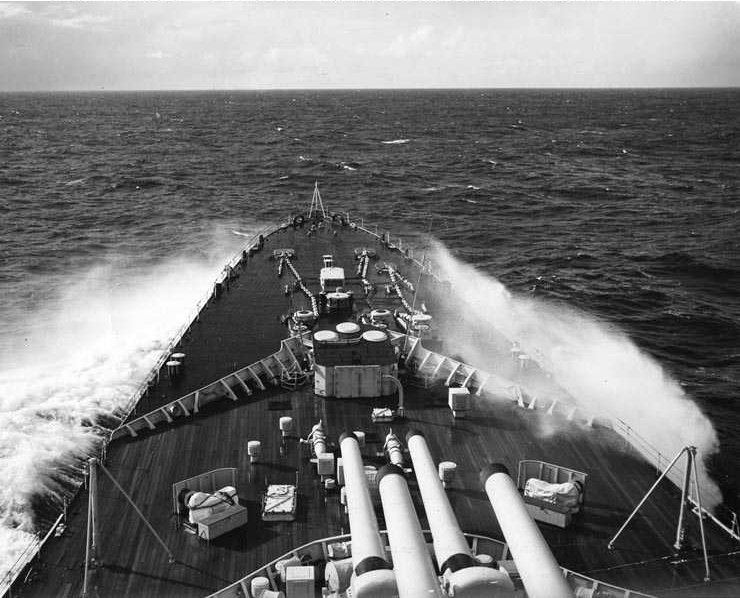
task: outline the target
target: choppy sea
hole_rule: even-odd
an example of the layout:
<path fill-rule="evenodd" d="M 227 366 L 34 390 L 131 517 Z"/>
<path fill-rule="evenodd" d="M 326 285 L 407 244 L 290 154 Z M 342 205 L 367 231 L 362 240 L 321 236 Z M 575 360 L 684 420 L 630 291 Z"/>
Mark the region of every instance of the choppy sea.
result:
<path fill-rule="evenodd" d="M 315 180 L 327 205 L 395 232 L 408 243 L 424 243 L 430 235 L 443 242 L 456 257 L 502 283 L 516 295 L 572 307 L 624 334 L 696 403 L 715 428 L 720 448 L 708 464 L 729 505 L 738 508 L 740 481 L 740 165 L 740 90 L 563 90 L 335 91 L 0 94 L 0 572 L 6 570 L 35 529 L 34 504 L 59 501 L 80 480 L 79 460 L 94 445 L 96 419 L 121 408 L 228 259 L 254 231 L 309 203 Z"/>

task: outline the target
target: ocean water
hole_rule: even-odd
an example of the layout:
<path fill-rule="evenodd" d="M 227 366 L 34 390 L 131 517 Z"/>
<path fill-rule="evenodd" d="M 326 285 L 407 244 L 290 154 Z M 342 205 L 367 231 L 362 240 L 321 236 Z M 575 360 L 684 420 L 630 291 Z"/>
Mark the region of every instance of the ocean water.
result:
<path fill-rule="evenodd" d="M 730 507 L 739 503 L 740 414 L 740 90 L 529 90 L 337 91 L 26 94 L 0 94 L 0 323 L 0 572 L 6 569 L 39 526 L 35 505 L 61 502 L 79 480 L 81 459 L 95 447 L 99 423 L 122 407 L 227 261 L 251 233 L 309 203 L 315 180 L 329 209 L 346 211 L 421 247 L 433 236 L 457 259 L 522 300 L 535 299 L 560 314 L 578 310 L 579 318 L 627 341 L 653 379 L 636 379 L 633 370 L 613 374 L 692 401 L 714 428 L 705 440 L 718 449 L 707 465 Z M 653 414 L 657 431 L 673 415 L 656 399 Z M 594 356 L 603 348 L 591 335 L 576 336 Z"/>

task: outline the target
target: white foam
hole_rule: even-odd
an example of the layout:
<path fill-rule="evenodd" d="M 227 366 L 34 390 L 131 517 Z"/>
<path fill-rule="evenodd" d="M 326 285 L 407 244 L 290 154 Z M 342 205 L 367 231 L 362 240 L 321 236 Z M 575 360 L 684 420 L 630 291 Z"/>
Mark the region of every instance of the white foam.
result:
<path fill-rule="evenodd" d="M 462 316 L 455 343 L 464 359 L 474 360 L 484 353 L 480 345 L 467 341 L 482 324 L 488 324 L 513 341 L 518 341 L 524 350 L 538 359 L 552 375 L 556 383 L 569 394 L 584 413 L 622 420 L 669 459 L 685 446 L 696 446 L 701 457 L 706 457 L 718 449 L 717 434 L 709 419 L 655 360 L 640 350 L 628 336 L 614 327 L 578 310 L 510 293 L 500 282 L 453 258 L 443 245 L 436 244 L 434 262 L 440 266 L 440 275 L 453 283 L 456 295 L 469 307 Z M 720 496 L 719 490 L 702 467 L 699 475 L 702 487 L 716 497 Z M 705 501 L 714 507 L 708 496 Z"/>
<path fill-rule="evenodd" d="M 109 256 L 96 266 L 58 278 L 44 274 L 55 288 L 47 302 L 27 312 L 18 307 L 12 315 L 14 327 L 0 347 L 0 576 L 1 579 L 34 534 L 30 500 L 39 493 L 61 507 L 62 499 L 81 478 L 80 472 L 85 458 L 94 452 L 102 431 L 90 425 L 97 417 L 121 411 L 184 324 L 188 322 L 198 301 L 207 294 L 226 261 L 236 250 L 234 236 L 220 234 L 221 243 L 214 243 L 211 255 L 200 259 L 175 255 L 156 266 L 137 266 L 135 256 Z"/>

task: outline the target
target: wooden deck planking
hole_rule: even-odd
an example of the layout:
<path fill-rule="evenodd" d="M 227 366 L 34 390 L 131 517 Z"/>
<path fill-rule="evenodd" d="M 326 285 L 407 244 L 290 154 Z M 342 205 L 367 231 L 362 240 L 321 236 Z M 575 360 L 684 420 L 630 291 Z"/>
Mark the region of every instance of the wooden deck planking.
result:
<path fill-rule="evenodd" d="M 253 384 L 254 396 L 209 405 L 199 415 L 163 425 L 134 439 L 118 441 L 109 449 L 107 466 L 176 554 L 178 562 L 170 566 L 163 550 L 105 477 L 100 475 L 101 557 L 104 564 L 93 573 L 94 596 L 201 596 L 227 584 L 297 545 L 348 530 L 335 494 L 326 494 L 313 474 L 314 466 L 308 462 L 308 448 L 292 439 L 282 448 L 278 425 L 280 415 L 292 415 L 297 432 L 305 436 L 316 421 L 323 419 L 332 443 L 345 428 L 373 431 L 364 452 L 367 463 L 375 463 L 389 424 L 371 424 L 371 401 L 353 402 L 321 399 L 305 389 L 292 395 L 271 387 L 261 392 Z M 517 462 L 524 458 L 544 459 L 589 473 L 586 508 L 579 522 L 569 530 L 540 526 L 561 565 L 613 583 L 643 589 L 670 587 L 675 580 L 693 579 L 698 573 L 673 569 L 662 563 L 613 570 L 614 566 L 654 559 L 671 552 L 673 515 L 678 509 L 677 491 L 670 487 L 661 489 L 610 552 L 605 545 L 654 480 L 654 472 L 613 432 L 600 428 L 589 429 L 537 411 L 519 409 L 514 403 L 476 399 L 475 418 L 455 421 L 446 406 L 445 388 L 407 390 L 407 420 L 391 426 L 403 441 L 404 431 L 417 426 L 426 434 L 435 460 L 454 460 L 458 465 L 458 479 L 448 493 L 464 530 L 500 538 L 500 531 L 477 475 L 481 467 L 492 460 L 504 462 L 515 479 Z M 184 373 L 174 385 L 164 376 L 138 409 L 141 414 L 273 352 L 285 333 L 277 318 L 290 307 L 282 286 L 293 279 L 288 270 L 278 279 L 276 262 L 270 258 L 274 247 L 296 247 L 295 267 L 312 289 L 318 289 L 318 271 L 323 253 L 333 253 L 349 277 L 354 277 L 353 247 L 371 246 L 383 254 L 377 241 L 344 228 L 336 237 L 326 228 L 306 244 L 304 231 L 287 230 L 269 238 L 264 250 L 251 257 L 228 291 L 209 305 L 181 348 L 187 355 Z M 171 483 L 217 467 L 238 467 L 240 495 L 249 510 L 250 521 L 245 528 L 207 544 L 173 526 Z M 78 596 L 82 587 L 86 497 L 84 492 L 73 505 L 65 542 L 52 541 L 44 551 L 34 581 L 24 589 L 23 595 L 48 596 L 62 585 Z M 297 470 L 299 478 L 299 511 L 296 523 L 259 521 L 259 500 L 266 476 L 272 482 L 291 482 Z M 263 463 L 250 465 L 245 443 L 252 438 L 263 442 Z M 368 278 L 382 286 L 386 280 L 375 273 L 375 264 L 384 262 L 384 257 L 370 264 Z M 712 550 L 726 551 L 729 543 L 712 532 Z M 270 410 L 270 402 L 289 399 L 290 410 Z M 396 306 L 399 300 L 380 296 L 370 304 Z M 362 287 L 352 279 L 350 286 L 362 303 Z M 555 421 L 565 432 L 548 435 L 547 430 Z M 397 255 L 392 258 L 405 274 L 405 262 Z M 307 306 L 296 293 L 293 309 Z M 738 571 L 737 560 L 725 564 L 728 571 Z"/>
<path fill-rule="evenodd" d="M 337 507 L 324 512 L 322 492 L 309 464 L 306 448 L 291 440 L 285 455 L 281 455 L 277 427 L 280 412 L 266 410 L 268 398 L 228 409 L 228 417 L 213 415 L 128 443 L 121 459 L 134 458 L 127 452 L 144 453 L 153 449 L 157 438 L 167 439 L 168 453 L 159 453 L 151 468 L 111 466 L 124 486 L 134 488 L 132 495 L 185 564 L 168 566 L 160 547 L 149 540 L 147 531 L 108 488 L 103 492 L 105 499 L 119 504 L 113 511 L 122 514 L 115 530 L 103 529 L 107 544 L 100 553 L 107 566 L 97 572 L 96 577 L 109 578 L 114 585 L 105 586 L 109 595 L 174 595 L 199 595 L 232 581 L 228 572 L 244 567 L 241 574 L 310 539 L 341 532 Z M 398 434 L 415 425 L 424 431 L 436 459 L 451 459 L 459 464 L 459 479 L 450 493 L 464 529 L 488 535 L 501 536 L 476 475 L 486 461 L 499 458 L 512 469 L 520 457 L 545 457 L 551 450 L 562 449 L 561 457 L 573 452 L 572 446 L 556 439 L 531 440 L 533 423 L 521 420 L 536 415 L 506 406 L 492 410 L 498 426 L 489 417 L 454 423 L 446 407 L 409 409 L 409 422 L 394 427 Z M 252 520 L 241 543 L 255 537 L 259 543 L 244 560 L 239 550 L 220 548 L 218 540 L 209 547 L 190 535 L 170 529 L 169 483 L 212 467 L 237 465 L 240 470 L 240 494 L 247 498 Z M 301 498 L 316 497 L 302 519 L 305 523 L 256 525 L 259 493 L 263 476 L 291 476 L 294 468 L 299 470 Z M 360 410 L 346 402 L 319 400 L 305 392 L 294 398 L 292 412 L 301 431 L 306 433 L 318 415 L 323 416 L 332 442 L 344 428 L 374 430 L 376 439 L 383 439 L 388 425 L 371 425 L 368 404 Z M 598 569 L 614 563 L 614 556 L 597 547 L 609 540 L 603 533 L 596 544 L 590 539 L 594 530 L 565 531 L 543 528 L 561 565 L 583 571 L 575 564 L 586 564 L 589 569 Z M 210 447 L 203 451 L 194 450 L 187 459 L 181 458 L 177 446 L 198 446 L 199 437 L 221 438 L 231 458 Z M 249 466 L 245 451 L 236 449 L 252 437 L 264 440 L 264 464 Z M 576 467 L 598 456 L 599 444 L 585 443 L 577 452 L 558 462 Z M 118 546 L 128 543 L 136 547 L 129 559 L 116 565 L 108 556 L 112 545 L 117 556 Z M 610 460 L 610 475 L 635 465 L 630 455 Z M 603 472 L 590 470 L 589 501 L 596 500 Z M 629 550 L 637 551 L 640 560 L 656 554 L 628 539 Z M 117 585 L 118 570 L 133 572 L 125 588 Z M 365 450 L 369 462 L 382 445 L 381 441 L 369 443 Z M 474 441 L 455 442 L 460 436 L 475 435 Z M 613 494 L 604 498 L 613 512 Z M 210 582 L 203 578 L 203 571 L 210 571 Z M 153 490 L 155 495 L 147 503 L 146 494 Z M 167 581 L 176 574 L 180 582 Z M 636 492 L 624 490 L 632 498 Z M 637 537 L 645 535 L 638 529 Z"/>

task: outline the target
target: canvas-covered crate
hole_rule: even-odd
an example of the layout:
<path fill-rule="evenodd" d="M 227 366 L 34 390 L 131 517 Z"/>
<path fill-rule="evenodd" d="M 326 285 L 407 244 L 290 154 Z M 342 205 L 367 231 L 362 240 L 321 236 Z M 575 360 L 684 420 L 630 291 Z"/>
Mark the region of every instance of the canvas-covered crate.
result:
<path fill-rule="evenodd" d="M 587 477 L 585 473 L 565 467 L 537 460 L 524 460 L 519 462 L 517 481 L 518 490 L 522 493 L 527 510 L 535 520 L 564 528 L 570 524 L 574 515 L 580 511 L 583 503 Z"/>

